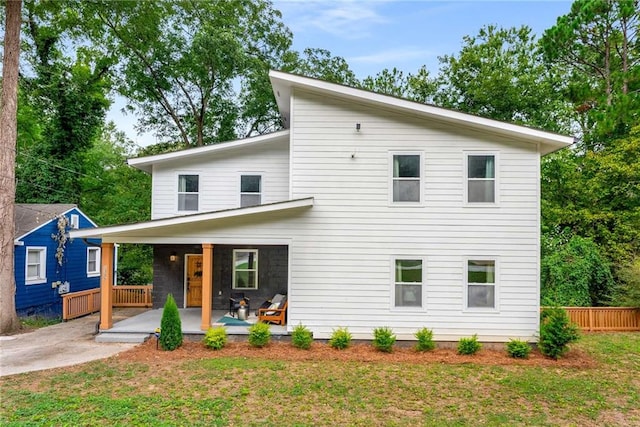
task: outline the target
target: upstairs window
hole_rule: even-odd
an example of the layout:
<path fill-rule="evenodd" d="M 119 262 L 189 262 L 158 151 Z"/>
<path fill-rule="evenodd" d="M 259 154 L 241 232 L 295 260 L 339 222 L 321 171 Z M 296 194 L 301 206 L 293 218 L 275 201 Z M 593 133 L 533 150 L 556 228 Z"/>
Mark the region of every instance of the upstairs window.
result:
<path fill-rule="evenodd" d="M 261 181 L 262 176 L 258 175 L 241 175 L 241 182 L 240 186 L 241 196 L 241 202 L 240 206 L 243 207 L 255 206 L 261 204 L 261 188 L 262 190 Z"/>
<path fill-rule="evenodd" d="M 395 203 L 421 203 L 421 155 L 413 153 L 402 154 L 393 154 L 392 159 L 392 201 Z"/>
<path fill-rule="evenodd" d="M 258 249 L 239 249 L 233 251 L 233 263 L 234 267 L 233 272 L 233 289 L 258 289 Z"/>
<path fill-rule="evenodd" d="M 26 250 L 26 284 L 37 284 L 46 282 L 46 247 L 28 247 Z"/>
<path fill-rule="evenodd" d="M 198 211 L 199 187 L 199 175 L 179 175 L 178 182 L 178 211 Z"/>
<path fill-rule="evenodd" d="M 94 247 L 88 247 L 87 250 L 87 277 L 94 277 L 100 275 L 100 248 Z"/>
<path fill-rule="evenodd" d="M 467 308 L 487 308 L 492 309 L 496 308 L 496 260 L 468 260 L 466 268 L 467 296 Z"/>
<path fill-rule="evenodd" d="M 395 259 L 395 272 L 394 276 L 395 298 L 395 307 L 422 307 L 423 275 L 423 259 Z"/>
<path fill-rule="evenodd" d="M 467 154 L 467 203 L 496 203 L 496 156 L 493 154 Z"/>

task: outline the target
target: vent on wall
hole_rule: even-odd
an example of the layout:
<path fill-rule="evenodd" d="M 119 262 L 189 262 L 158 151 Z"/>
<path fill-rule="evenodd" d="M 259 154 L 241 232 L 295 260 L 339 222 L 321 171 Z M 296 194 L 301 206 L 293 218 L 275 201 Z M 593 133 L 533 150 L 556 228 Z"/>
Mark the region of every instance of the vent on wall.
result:
<path fill-rule="evenodd" d="M 75 214 L 72 214 L 71 217 L 70 223 L 70 227 L 73 229 L 78 229 L 79 227 L 79 215 Z"/>

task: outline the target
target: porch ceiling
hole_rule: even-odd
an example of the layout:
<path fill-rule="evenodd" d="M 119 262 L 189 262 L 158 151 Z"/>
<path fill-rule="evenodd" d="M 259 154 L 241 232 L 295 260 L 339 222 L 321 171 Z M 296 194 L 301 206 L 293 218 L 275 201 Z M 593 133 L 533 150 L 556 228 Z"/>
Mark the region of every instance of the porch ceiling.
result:
<path fill-rule="evenodd" d="M 118 225 L 88 229 L 70 230 L 70 238 L 101 238 L 104 243 L 202 243 L 202 239 L 197 236 L 198 232 L 208 230 L 214 227 L 221 228 L 251 223 L 278 220 L 292 216 L 313 206 L 313 197 L 268 204 L 253 207 L 230 209 L 154 220 L 132 224 Z"/>

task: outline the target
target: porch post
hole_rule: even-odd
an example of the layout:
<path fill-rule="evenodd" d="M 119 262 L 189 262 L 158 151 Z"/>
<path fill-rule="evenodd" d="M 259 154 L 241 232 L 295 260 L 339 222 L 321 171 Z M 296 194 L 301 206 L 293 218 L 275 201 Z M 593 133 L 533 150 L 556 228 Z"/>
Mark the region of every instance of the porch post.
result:
<path fill-rule="evenodd" d="M 201 330 L 205 331 L 208 330 L 211 325 L 212 297 L 213 293 L 213 244 L 204 243 L 202 244 L 203 250 L 203 267 L 202 300 Z"/>
<path fill-rule="evenodd" d="M 101 273 L 100 286 L 101 292 L 100 329 L 106 330 L 112 328 L 113 324 L 112 313 L 112 296 L 114 256 L 114 243 L 102 243 L 101 248 Z"/>

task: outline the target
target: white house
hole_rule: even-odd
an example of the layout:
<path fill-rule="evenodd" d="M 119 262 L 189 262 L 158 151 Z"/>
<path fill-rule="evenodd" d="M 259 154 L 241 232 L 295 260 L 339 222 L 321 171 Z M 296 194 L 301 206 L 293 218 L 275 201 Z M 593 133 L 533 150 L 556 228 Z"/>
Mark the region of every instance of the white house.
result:
<path fill-rule="evenodd" d="M 573 138 L 272 70 L 270 78 L 285 127 L 282 131 L 247 139 L 130 160 L 130 165 L 153 175 L 152 220 L 144 223 L 72 231 L 71 237 L 101 237 L 103 242 L 103 272 L 110 270 L 111 244 L 133 242 L 154 244 L 154 300 L 161 307 L 165 294 L 172 293 L 180 307 L 202 306 L 202 329 L 211 325 L 211 308 L 227 308 L 230 293 L 240 290 L 251 298 L 252 309 L 277 292 L 288 293 L 288 330 L 301 323 L 313 331 L 315 338 L 328 338 L 336 327 L 347 327 L 355 338 L 371 338 L 374 327 L 390 326 L 400 339 L 413 339 L 414 332 L 423 327 L 432 328 L 436 340 L 453 341 L 476 333 L 481 341 L 535 340 L 539 324 L 540 156 L 572 144 Z M 103 330 L 111 327 L 109 292 L 103 292 Z M 108 273 L 102 275 L 105 286 L 110 286 Z"/>

